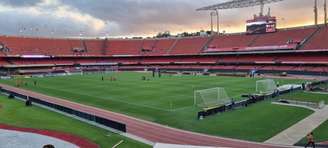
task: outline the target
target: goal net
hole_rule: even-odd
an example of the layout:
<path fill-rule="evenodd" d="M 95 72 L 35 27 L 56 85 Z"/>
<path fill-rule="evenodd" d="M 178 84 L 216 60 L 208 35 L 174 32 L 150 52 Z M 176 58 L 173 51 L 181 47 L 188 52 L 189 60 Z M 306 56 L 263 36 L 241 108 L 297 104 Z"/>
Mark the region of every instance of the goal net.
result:
<path fill-rule="evenodd" d="M 265 80 L 260 80 L 256 81 L 256 92 L 260 94 L 270 94 L 274 93 L 277 89 L 277 87 L 275 81 L 271 79 L 267 79 Z"/>
<path fill-rule="evenodd" d="M 224 88 L 219 87 L 217 88 L 213 88 L 201 90 L 198 90 L 194 91 L 194 105 L 198 107 L 205 108 L 209 108 L 218 106 L 226 104 L 230 102 L 231 102 L 231 100 L 228 96 Z"/>
<path fill-rule="evenodd" d="M 117 72 L 118 71 L 118 67 L 116 66 L 109 66 L 111 67 L 106 67 L 104 71 L 106 71 L 103 73 L 107 74 L 114 73 L 112 72 Z"/>

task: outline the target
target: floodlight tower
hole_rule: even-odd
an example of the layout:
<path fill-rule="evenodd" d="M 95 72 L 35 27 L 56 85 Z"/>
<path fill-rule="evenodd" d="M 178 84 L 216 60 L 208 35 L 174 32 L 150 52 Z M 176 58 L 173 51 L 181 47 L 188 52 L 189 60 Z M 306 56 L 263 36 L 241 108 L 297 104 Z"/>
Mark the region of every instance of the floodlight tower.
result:
<path fill-rule="evenodd" d="M 214 29 L 213 28 L 213 16 L 216 16 L 217 15 L 214 11 L 210 13 L 211 21 L 211 32 L 212 34 Z"/>
<path fill-rule="evenodd" d="M 317 0 L 314 0 L 314 22 L 316 26 L 318 23 L 318 13 L 317 4 Z"/>
<path fill-rule="evenodd" d="M 208 6 L 197 9 L 197 11 L 216 11 L 217 13 L 217 31 L 219 34 L 219 10 L 223 10 L 239 8 L 252 7 L 260 5 L 260 16 L 263 16 L 264 6 L 266 4 L 278 2 L 282 1 L 284 0 L 230 0 L 230 1 L 213 5 Z"/>
<path fill-rule="evenodd" d="M 260 2 L 260 16 L 263 16 L 264 6 L 264 1 L 262 0 Z"/>
<path fill-rule="evenodd" d="M 327 25 L 327 4 L 326 0 L 324 0 L 324 24 Z"/>

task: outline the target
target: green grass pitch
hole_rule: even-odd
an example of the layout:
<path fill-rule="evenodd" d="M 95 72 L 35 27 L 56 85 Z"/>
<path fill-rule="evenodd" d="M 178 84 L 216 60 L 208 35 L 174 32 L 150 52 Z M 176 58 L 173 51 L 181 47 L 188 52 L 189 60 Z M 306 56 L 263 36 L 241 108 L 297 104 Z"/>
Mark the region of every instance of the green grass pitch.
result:
<path fill-rule="evenodd" d="M 314 135 L 315 142 L 318 143 L 323 142 L 327 142 L 328 140 L 328 121 L 326 121 L 313 131 Z M 302 146 L 306 145 L 307 141 L 306 137 L 305 136 L 302 140 L 297 143 L 297 145 L 301 145 Z"/>
<path fill-rule="evenodd" d="M 318 103 L 322 101 L 324 101 L 326 105 L 327 103 L 328 105 L 328 94 L 322 94 L 318 92 L 309 92 L 299 91 L 295 91 L 297 92 L 293 92 L 285 95 L 283 95 L 278 98 L 285 99 L 294 100 L 308 102 Z"/>
<path fill-rule="evenodd" d="M 257 79 L 247 78 L 225 77 L 193 76 L 175 76 L 165 75 L 161 78 L 152 78 L 150 74 L 130 72 L 119 72 L 121 73 L 105 74 L 80 75 L 59 77 L 35 78 L 29 78 L 25 80 L 27 86 L 23 86 L 23 88 L 84 104 L 93 106 L 125 114 L 177 128 L 209 134 L 228 137 L 256 141 L 264 141 L 297 122 L 313 112 L 303 109 L 283 106 L 273 105 L 269 102 L 264 102 L 242 109 L 210 117 L 200 121 L 196 119 L 196 114 L 200 110 L 193 105 L 193 94 L 194 90 L 204 89 L 216 87 L 224 87 L 230 97 L 240 99 L 241 94 L 245 94 L 255 92 L 255 87 Z M 292 80 L 283 79 L 277 80 L 280 84 L 293 83 L 301 83 L 301 80 Z M 2 80 L 1 82 L 6 84 L 15 85 L 15 80 Z M 141 80 L 141 76 L 147 76 L 151 80 L 145 81 Z M 110 76 L 115 76 L 118 81 L 109 81 Z M 32 85 L 35 79 L 37 82 L 37 86 Z M 103 75 L 105 77 L 105 81 L 100 80 Z"/>
<path fill-rule="evenodd" d="M 120 147 L 128 148 L 135 147 L 137 148 L 152 147 L 126 138 L 114 133 L 106 131 L 102 129 L 98 128 L 68 117 L 66 117 L 60 114 L 46 110 L 42 108 L 34 106 L 32 107 L 25 107 L 25 103 L 17 100 L 10 100 L 3 96 L 0 96 L 0 106 L 1 104 L 0 113 L 0 123 L 5 124 L 21 127 L 41 129 L 59 131 L 79 136 L 90 140 L 96 143 L 101 147 L 110 147 L 114 145 L 119 141 L 124 140 Z"/>
<path fill-rule="evenodd" d="M 321 125 L 312 133 L 316 134 L 314 135 L 316 139 L 315 138 L 316 142 L 327 142 L 328 140 L 328 121 L 327 121 L 325 122 Z"/>
<path fill-rule="evenodd" d="M 289 99 L 301 101 L 312 102 L 317 103 L 321 101 L 325 101 L 326 105 L 328 104 L 328 94 L 323 94 L 316 92 L 310 92 L 299 91 L 288 94 L 280 96 L 280 98 L 287 99 Z M 314 131 L 314 137 L 316 142 L 323 142 L 328 141 L 328 121 L 326 121 L 316 129 Z M 300 145 L 305 145 L 307 141 L 306 142 L 306 138 L 304 138 L 299 142 L 297 143 Z"/>

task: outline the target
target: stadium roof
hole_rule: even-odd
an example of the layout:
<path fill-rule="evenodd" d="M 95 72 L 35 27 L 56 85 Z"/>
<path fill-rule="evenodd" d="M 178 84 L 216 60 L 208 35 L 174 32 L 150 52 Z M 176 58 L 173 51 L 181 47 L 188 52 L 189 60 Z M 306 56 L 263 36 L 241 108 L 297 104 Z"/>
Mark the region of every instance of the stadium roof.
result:
<path fill-rule="evenodd" d="M 228 9 L 239 8 L 250 7 L 259 5 L 263 6 L 265 4 L 277 2 L 282 1 L 284 0 L 233 0 L 231 1 L 230 1 L 213 5 L 204 7 L 197 9 L 197 11 L 208 10 Z"/>

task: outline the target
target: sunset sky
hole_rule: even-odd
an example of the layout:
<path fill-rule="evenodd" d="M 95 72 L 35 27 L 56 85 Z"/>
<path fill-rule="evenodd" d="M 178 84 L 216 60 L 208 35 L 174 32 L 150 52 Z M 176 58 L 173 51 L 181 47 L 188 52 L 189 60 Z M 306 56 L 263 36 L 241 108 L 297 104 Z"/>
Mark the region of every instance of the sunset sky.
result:
<path fill-rule="evenodd" d="M 173 33 L 182 32 L 193 32 L 201 30 L 209 30 L 209 25 L 210 21 L 209 12 L 204 11 L 198 12 L 197 8 L 226 1 L 227 0 L 0 0 L 0 34 L 11 35 L 45 36 L 56 37 L 62 36 L 66 37 L 79 36 L 89 37 L 102 36 L 110 36 L 114 37 L 121 36 L 150 36 L 154 35 L 158 32 L 162 32 L 167 30 Z M 313 24 L 313 0 L 286 0 L 274 4 L 266 5 L 265 11 L 271 6 L 271 14 L 278 18 L 278 27 L 289 27 Z M 227 32 L 238 32 L 245 31 L 245 20 L 252 18 L 253 14 L 258 14 L 260 8 L 258 7 L 240 9 L 226 10 L 220 12 L 221 22 L 221 29 Z M 323 23 L 323 0 L 319 0 L 319 13 L 320 23 Z"/>

